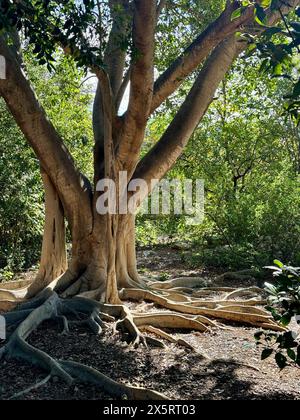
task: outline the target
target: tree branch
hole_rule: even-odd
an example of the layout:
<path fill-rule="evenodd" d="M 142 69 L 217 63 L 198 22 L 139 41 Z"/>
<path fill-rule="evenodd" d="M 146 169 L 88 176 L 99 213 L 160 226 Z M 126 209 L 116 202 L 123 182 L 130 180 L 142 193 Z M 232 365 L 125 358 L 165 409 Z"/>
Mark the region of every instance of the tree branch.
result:
<path fill-rule="evenodd" d="M 0 80 L 0 92 L 19 127 L 34 150 L 42 166 L 49 176 L 53 184 L 56 188 L 64 206 L 69 222 L 75 224 L 76 222 L 75 217 L 76 209 L 78 205 L 78 196 L 82 212 L 85 216 L 91 212 L 90 197 L 90 185 L 86 178 L 79 173 L 76 168 L 73 160 L 62 140 L 47 117 L 45 112 L 39 103 L 31 86 L 20 66 L 19 62 L 12 50 L 8 47 L 4 39 L 0 36 L 0 54 L 4 56 L 6 61 L 7 77 L 5 80 Z M 87 221 L 87 229 L 90 229 Z"/>
<path fill-rule="evenodd" d="M 134 11 L 133 34 L 133 46 L 135 55 L 132 59 L 131 70 L 131 84 L 129 104 L 128 110 L 125 115 L 123 134 L 119 147 L 118 156 L 121 162 L 125 162 L 130 173 L 132 166 L 136 164 L 143 139 L 147 122 L 149 116 L 153 92 L 154 76 L 154 37 L 156 22 L 156 0 L 134 0 L 135 9 Z"/>
<path fill-rule="evenodd" d="M 240 51 L 239 44 L 233 35 L 217 47 L 207 61 L 197 78 L 192 89 L 170 125 L 160 140 L 146 156 L 142 160 L 138 166 L 134 178 L 144 178 L 150 187 L 151 179 L 160 179 L 170 170 L 182 153 L 188 141 L 213 99 L 216 89 L 228 70 L 229 70 L 234 60 Z"/>
<path fill-rule="evenodd" d="M 122 102 L 125 93 L 130 81 L 131 75 L 131 65 L 127 70 L 124 76 L 123 80 L 116 98 L 116 110 L 118 111 Z"/>
<path fill-rule="evenodd" d="M 219 45 L 213 52 L 207 61 L 196 80 L 192 89 L 176 115 L 174 119 L 160 140 L 140 162 L 134 175 L 134 178 L 144 178 L 150 187 L 151 179 L 161 179 L 171 168 L 182 153 L 190 137 L 201 120 L 213 99 L 215 91 L 236 58 L 247 46 L 247 42 L 242 42 L 233 35 Z M 280 19 L 281 12 L 269 10 L 267 12 L 269 25 L 273 25 Z M 290 3 L 281 8 L 282 13 L 286 13 L 295 8 L 300 4 L 300 0 L 290 0 Z M 264 30 L 264 27 L 253 24 L 248 32 L 252 31 L 258 34 Z"/>
<path fill-rule="evenodd" d="M 119 109 L 119 93 L 121 88 L 126 58 L 126 53 L 121 44 L 130 33 L 130 24 L 131 8 L 128 0 L 110 0 L 110 7 L 113 23 L 104 57 L 104 67 L 109 78 L 110 88 L 116 103 L 116 109 Z M 94 157 L 95 157 L 95 176 L 97 183 L 103 169 L 104 151 L 104 130 L 103 99 L 101 89 L 101 84 L 103 87 L 103 80 L 99 79 L 93 107 L 93 127 L 95 143 Z M 99 169 L 99 164 L 103 166 Z M 123 12 L 120 12 L 120 7 Z"/>
<path fill-rule="evenodd" d="M 116 102 L 116 107 L 118 111 L 119 109 L 121 104 L 126 90 L 128 85 L 130 81 L 131 73 L 131 65 L 127 70 L 125 74 L 121 85 L 117 95 Z M 157 6 L 156 13 L 157 22 L 163 10 L 166 6 L 167 0 L 160 0 Z"/>
<path fill-rule="evenodd" d="M 126 50 L 122 48 L 122 44 L 130 34 L 131 22 L 131 9 L 129 5 L 129 0 L 110 0 L 111 17 L 113 18 L 113 23 L 104 57 L 104 63 L 105 69 L 109 77 L 112 91 L 114 96 L 116 96 L 120 88 L 122 82 L 125 64 L 126 54 Z"/>
<path fill-rule="evenodd" d="M 163 74 L 162 73 L 155 83 L 151 112 L 155 111 L 171 94 L 175 92 L 189 74 L 191 74 L 205 59 L 216 46 L 225 39 L 237 31 L 243 25 L 253 18 L 253 6 L 249 7 L 238 19 L 232 20 L 231 16 L 234 10 L 238 8 L 238 2 L 235 1 L 227 5 L 227 7 L 220 17 L 205 29 L 184 52 L 181 56 L 177 58 Z"/>

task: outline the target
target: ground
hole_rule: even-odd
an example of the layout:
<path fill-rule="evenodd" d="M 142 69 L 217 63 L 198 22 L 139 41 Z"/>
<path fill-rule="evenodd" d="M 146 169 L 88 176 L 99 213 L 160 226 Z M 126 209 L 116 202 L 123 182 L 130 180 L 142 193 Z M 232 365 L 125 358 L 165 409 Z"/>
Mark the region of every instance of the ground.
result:
<path fill-rule="evenodd" d="M 94 336 L 82 327 L 73 327 L 69 335 L 61 335 L 61 327 L 56 323 L 48 322 L 30 336 L 29 342 L 58 359 L 68 359 L 84 363 L 99 370 L 117 381 L 153 389 L 163 393 L 172 399 L 218 399 L 300 399 L 300 377 L 298 369 L 288 368 L 280 373 L 273 360 L 260 361 L 260 350 L 256 348 L 254 337 L 255 328 L 248 328 L 227 326 L 227 330 L 216 330 L 209 333 L 188 333 L 178 332 L 173 335 L 177 338 L 183 338 L 197 350 L 198 354 L 182 347 L 166 342 L 166 349 L 148 348 L 133 349 L 121 342 L 119 335 L 113 335 L 111 325 L 102 336 Z M 180 276 L 202 275 L 208 284 L 214 283 L 216 273 L 200 270 L 190 270 L 182 264 L 179 250 L 169 249 L 139 250 L 138 257 L 143 273 L 156 278 Z M 46 377 L 44 372 L 23 362 L 9 361 L 1 365 L 0 376 L 0 399 L 8 399 Z M 57 378 L 52 378 L 49 383 L 19 398 L 30 400 L 37 399 L 66 399 L 87 400 L 112 398 L 93 387 L 80 385 L 69 388 Z M 203 359 L 203 353 L 209 356 L 210 360 Z M 245 286 L 245 284 L 236 284 L 233 286 Z"/>

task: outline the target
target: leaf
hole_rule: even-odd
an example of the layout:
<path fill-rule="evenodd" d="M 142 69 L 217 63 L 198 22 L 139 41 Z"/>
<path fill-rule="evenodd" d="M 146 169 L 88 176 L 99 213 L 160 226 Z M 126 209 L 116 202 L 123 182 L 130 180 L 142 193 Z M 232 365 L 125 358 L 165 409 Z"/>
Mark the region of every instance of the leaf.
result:
<path fill-rule="evenodd" d="M 261 356 L 261 360 L 264 360 L 271 356 L 273 352 L 273 349 L 264 349 L 262 352 Z"/>
<path fill-rule="evenodd" d="M 266 8 L 270 6 L 272 2 L 272 0 L 262 0 L 261 3 L 260 3 L 263 8 Z"/>
<path fill-rule="evenodd" d="M 250 53 L 256 50 L 256 46 L 257 47 L 255 43 L 251 43 L 248 47 L 247 52 Z"/>
<path fill-rule="evenodd" d="M 275 360 L 279 368 L 282 369 L 286 367 L 287 363 L 287 358 L 281 353 L 277 353 L 275 357 Z"/>
<path fill-rule="evenodd" d="M 287 349 L 287 353 L 288 357 L 294 361 L 296 361 L 296 355 L 295 351 L 291 349 Z"/>
<path fill-rule="evenodd" d="M 269 59 L 265 58 L 267 59 L 264 59 L 260 67 L 259 71 L 262 73 L 268 72 L 267 71 L 269 67 Z M 268 268 L 270 267 L 265 267 Z"/>
<path fill-rule="evenodd" d="M 296 32 L 300 32 L 300 23 L 298 22 L 291 22 L 290 24 Z"/>
<path fill-rule="evenodd" d="M 241 7 L 237 9 L 232 13 L 231 18 L 231 20 L 234 20 L 240 17 L 243 9 L 242 7 Z"/>
<path fill-rule="evenodd" d="M 279 0 L 272 0 L 271 4 L 270 8 L 271 6 L 271 10 L 275 10 L 279 8 L 280 4 L 279 5 Z"/>
<path fill-rule="evenodd" d="M 263 25 L 265 24 L 266 16 L 266 14 L 264 8 L 257 4 L 255 6 L 255 19 L 258 24 Z"/>
<path fill-rule="evenodd" d="M 294 87 L 293 93 L 293 97 L 298 97 L 300 94 L 300 80 L 299 80 Z"/>
<path fill-rule="evenodd" d="M 285 327 L 289 325 L 291 321 L 292 316 L 291 315 L 290 313 L 286 313 L 281 317 L 280 321 L 281 325 Z"/>
<path fill-rule="evenodd" d="M 263 34 L 264 35 L 268 37 L 269 38 L 270 38 L 275 34 L 280 33 L 282 32 L 282 28 L 276 27 L 273 27 L 266 29 Z"/>
<path fill-rule="evenodd" d="M 266 266 L 263 268 L 275 271 L 277 271 L 281 272 L 282 270 L 275 266 Z"/>
<path fill-rule="evenodd" d="M 280 268 L 283 268 L 284 266 L 284 264 L 278 260 L 276 258 L 274 261 L 274 264 Z"/>
<path fill-rule="evenodd" d="M 277 294 L 277 290 L 276 286 L 273 285 L 269 283 L 265 283 L 265 288 L 268 293 L 274 296 L 278 295 Z"/>
<path fill-rule="evenodd" d="M 264 333 L 265 332 L 260 331 L 254 334 L 255 341 L 256 339 L 257 341 L 260 340 L 260 339 Z"/>

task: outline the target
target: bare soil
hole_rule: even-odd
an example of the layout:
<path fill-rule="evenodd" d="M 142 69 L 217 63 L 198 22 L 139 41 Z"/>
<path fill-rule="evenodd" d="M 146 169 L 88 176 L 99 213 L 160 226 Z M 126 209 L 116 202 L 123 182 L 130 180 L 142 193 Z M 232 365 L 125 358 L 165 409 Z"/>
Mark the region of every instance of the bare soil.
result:
<path fill-rule="evenodd" d="M 273 360 L 260 361 L 260 350 L 256 348 L 254 337 L 255 329 L 236 326 L 203 334 L 195 332 L 188 333 L 178 332 L 174 336 L 183 338 L 195 347 L 199 354 L 166 342 L 166 349 L 151 348 L 146 349 L 142 347 L 135 350 L 120 341 L 119 335 L 113 335 L 111 326 L 100 336 L 96 336 L 81 327 L 73 327 L 69 335 L 62 335 L 60 325 L 48 321 L 31 336 L 28 342 L 59 359 L 67 359 L 84 363 L 97 369 L 116 380 L 128 384 L 146 387 L 165 393 L 170 399 L 191 400 L 232 400 L 296 400 L 300 399 L 300 373 L 298 369 L 289 367 L 280 372 Z M 157 279 L 162 276 L 203 275 L 205 283 L 213 284 L 215 273 L 203 272 L 202 269 L 191 271 L 183 267 L 178 251 L 170 249 L 159 250 L 139 251 L 139 260 L 144 273 Z M 14 360 L 1 363 L 0 376 L 0 399 L 5 400 L 45 378 L 48 374 L 36 368 Z M 23 396 L 24 400 L 110 400 L 110 396 L 94 387 L 79 384 L 70 388 L 57 378 L 52 378 L 49 383 Z M 202 354 L 209 355 L 209 360 L 203 359 Z"/>

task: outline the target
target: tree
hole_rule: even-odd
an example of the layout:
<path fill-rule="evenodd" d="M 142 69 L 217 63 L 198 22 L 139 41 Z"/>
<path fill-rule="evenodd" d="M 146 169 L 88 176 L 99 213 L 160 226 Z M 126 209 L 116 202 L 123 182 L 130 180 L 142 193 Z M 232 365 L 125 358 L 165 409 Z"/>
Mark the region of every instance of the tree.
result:
<path fill-rule="evenodd" d="M 297 129 L 290 116 L 285 113 L 283 96 L 290 90 L 291 82 L 274 78 L 270 79 L 269 75 L 259 72 L 260 61 L 255 56 L 239 59 L 221 84 L 209 109 L 185 150 L 183 155 L 169 175 L 192 179 L 204 179 L 206 192 L 205 209 L 206 218 L 200 226 L 186 226 L 183 218 L 173 217 L 170 223 L 174 228 L 175 232 L 193 242 L 193 255 L 189 258 L 187 253 L 187 262 L 197 266 L 204 263 L 214 267 L 218 266 L 231 270 L 239 270 L 254 266 L 259 269 L 277 257 L 297 264 L 299 252 L 298 230 L 299 222 L 299 185 L 297 171 Z M 154 137 L 163 123 L 164 114 L 160 119 L 154 119 L 151 128 Z M 176 221 L 178 225 L 177 232 L 175 226 Z"/>
<path fill-rule="evenodd" d="M 0 52 L 6 62 L 6 80 L 0 80 L 0 92 L 14 118 L 36 155 L 42 169 L 46 198 L 46 218 L 40 272 L 36 280 L 28 286 L 23 296 L 26 300 L 38 296 L 35 300 L 27 302 L 17 311 L 7 315 L 8 325 L 21 323 L 2 352 L 14 356 L 16 347 L 19 355 L 28 360 L 33 358 L 69 382 L 75 377 L 107 383 L 98 373 L 70 362 L 57 362 L 28 346 L 25 341 L 31 330 L 45 319 L 60 316 L 66 322 L 65 315 L 76 310 L 89 314 L 91 327 L 98 331 L 102 323 L 99 316 L 100 312 L 122 319 L 118 327 L 128 330 L 134 344 L 151 340 L 141 335 L 138 326 L 194 328 L 203 331 L 214 324 L 206 316 L 277 328 L 263 312 L 256 310 L 243 312 L 218 309 L 197 308 L 193 306 L 177 304 L 172 286 L 195 286 L 195 282 L 180 279 L 167 284 L 151 284 L 152 292 L 139 277 L 136 266 L 134 230 L 134 215 L 121 213 L 100 215 L 95 206 L 103 193 L 97 191 L 97 182 L 105 177 L 119 185 L 120 171 L 127 173 L 127 186 L 117 193 L 122 197 L 131 179 L 141 178 L 149 185 L 145 197 L 151 190 L 151 180 L 163 178 L 180 156 L 213 99 L 216 89 L 240 53 L 247 47 L 247 43 L 239 38 L 240 31 L 259 33 L 263 28 L 254 22 L 261 7 L 253 2 L 225 1 L 223 12 L 202 31 L 186 49 L 171 61 L 155 82 L 154 77 L 156 50 L 155 40 L 164 26 L 160 27 L 161 16 L 174 10 L 172 1 L 137 0 L 83 1 L 2 1 Z M 35 94 L 26 73 L 21 52 L 28 41 L 34 47 L 34 51 L 41 65 L 47 64 L 49 71 L 55 68 L 55 54 L 58 48 L 76 61 L 78 65 L 97 76 L 98 84 L 93 107 L 94 157 L 94 178 L 91 183 L 78 169 L 59 132 L 50 121 Z M 149 117 L 180 87 L 185 79 L 196 75 L 191 89 L 162 137 L 144 157 L 139 159 Z M 133 318 L 126 306 L 120 305 L 120 299 L 147 299 L 174 311 L 196 316 L 192 318 L 178 315 L 152 315 Z M 68 269 L 66 270 L 64 220 L 68 221 L 72 238 L 72 254 Z M 10 285 L 0 293 L 5 308 L 22 295 Z M 118 386 L 116 392 L 141 397 L 160 395 Z M 275 24 L 281 14 L 267 3 L 264 13 L 268 16 L 268 24 Z M 119 106 L 130 81 L 129 109 L 119 117 Z M 299 5 L 300 0 L 293 0 L 288 4 L 282 2 L 280 11 L 285 14 Z M 192 12 L 182 6 L 185 2 L 179 2 L 178 7 L 186 18 Z M 170 287 L 169 295 L 162 295 L 152 290 Z M 203 2 L 197 0 L 190 2 L 193 11 Z M 80 298 L 61 300 L 79 294 Z"/>

